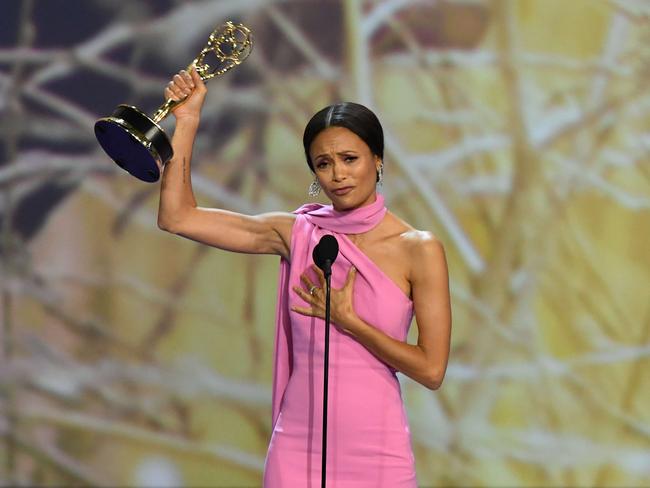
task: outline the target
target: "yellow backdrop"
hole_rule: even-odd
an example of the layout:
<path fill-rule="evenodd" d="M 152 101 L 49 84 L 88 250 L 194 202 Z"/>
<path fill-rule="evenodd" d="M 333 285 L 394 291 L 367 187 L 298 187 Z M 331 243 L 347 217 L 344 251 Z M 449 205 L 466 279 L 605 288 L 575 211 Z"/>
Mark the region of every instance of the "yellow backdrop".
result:
<path fill-rule="evenodd" d="M 65 2 L 9 1 L 0 23 L 0 203 L 1 242 L 0 483 L 35 485 L 259 487 L 270 432 L 273 337 L 279 257 L 227 253 L 160 231 L 156 225 L 159 185 L 137 181 L 112 163 L 98 147 L 91 129 L 95 120 L 125 101 L 151 113 L 161 101 L 165 82 L 196 55 L 213 27 L 228 19 L 246 22 L 256 35 L 254 52 L 240 68 L 211 82 L 193 160 L 193 183 L 198 204 L 252 214 L 275 210 L 291 211 L 306 202 L 310 175 L 302 155 L 301 134 L 307 119 L 321 107 L 340 100 L 358 101 L 375 110 L 384 125 L 387 147 L 383 189 L 388 208 L 417 228 L 432 231 L 446 245 L 453 310 L 452 352 L 442 388 L 433 392 L 399 374 L 410 422 L 420 487 L 650 486 L 650 212 L 650 6 L 642 0 L 306 1 Z M 408 342 L 417 342 L 417 328 L 413 325 Z"/>

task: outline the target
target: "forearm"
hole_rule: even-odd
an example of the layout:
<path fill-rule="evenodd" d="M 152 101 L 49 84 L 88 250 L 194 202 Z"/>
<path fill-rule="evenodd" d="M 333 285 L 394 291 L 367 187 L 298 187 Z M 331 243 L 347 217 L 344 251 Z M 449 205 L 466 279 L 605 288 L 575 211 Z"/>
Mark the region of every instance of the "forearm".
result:
<path fill-rule="evenodd" d="M 430 389 L 436 389 L 440 386 L 437 382 L 431 366 L 432 362 L 426 355 L 425 351 L 417 345 L 412 345 L 392 338 L 379 329 L 367 323 L 357 316 L 351 319 L 344 329 L 377 357 L 397 370 Z"/>
<path fill-rule="evenodd" d="M 191 181 L 191 161 L 193 146 L 199 123 L 199 118 L 186 117 L 178 119 L 172 140 L 172 145 L 174 152 L 173 158 L 164 166 L 161 185 L 158 219 L 158 223 L 162 227 L 167 226 L 178 220 L 184 211 L 197 205 L 193 193 Z"/>

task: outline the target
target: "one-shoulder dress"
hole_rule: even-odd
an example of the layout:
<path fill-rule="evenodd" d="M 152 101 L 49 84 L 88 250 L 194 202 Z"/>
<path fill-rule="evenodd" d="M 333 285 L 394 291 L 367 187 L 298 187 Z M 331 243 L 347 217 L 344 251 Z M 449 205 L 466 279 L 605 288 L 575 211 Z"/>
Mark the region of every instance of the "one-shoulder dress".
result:
<path fill-rule="evenodd" d="M 312 282 L 318 284 L 317 276 L 311 268 L 313 248 L 324 234 L 333 234 L 339 242 L 339 253 L 332 268 L 331 284 L 333 288 L 342 288 L 352 264 L 358 269 L 353 291 L 353 306 L 360 318 L 394 338 L 405 342 L 413 315 L 413 303 L 397 285 L 374 264 L 346 235 L 322 228 L 308 221 L 305 215 L 297 214 L 291 240 L 291 264 L 286 262 L 280 283 L 288 303 L 278 311 L 279 333 L 276 337 L 276 361 L 285 361 L 284 371 L 276 364 L 273 429 L 264 465 L 264 488 L 315 488 L 321 486 L 321 468 L 324 362 L 324 320 L 294 312 L 287 308 L 294 305 L 305 307 L 306 303 L 291 287 L 303 286 L 299 276 L 307 270 Z M 332 324 L 330 329 L 328 393 L 327 458 L 327 488 L 417 488 L 414 458 L 408 421 L 395 369 L 381 360 L 353 338 Z"/>

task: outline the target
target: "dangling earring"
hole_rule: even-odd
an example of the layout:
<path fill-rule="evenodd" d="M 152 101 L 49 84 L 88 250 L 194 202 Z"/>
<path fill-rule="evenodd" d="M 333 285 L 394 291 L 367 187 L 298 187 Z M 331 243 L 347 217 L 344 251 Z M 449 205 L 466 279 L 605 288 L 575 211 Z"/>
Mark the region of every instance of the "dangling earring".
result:
<path fill-rule="evenodd" d="M 317 179 L 313 179 L 315 180 L 309 185 L 308 194 L 313 197 L 317 196 L 320 193 L 321 189 L 320 185 Z"/>
<path fill-rule="evenodd" d="M 383 163 L 384 162 L 380 163 L 380 167 L 377 173 L 377 183 L 381 186 L 383 186 Z"/>

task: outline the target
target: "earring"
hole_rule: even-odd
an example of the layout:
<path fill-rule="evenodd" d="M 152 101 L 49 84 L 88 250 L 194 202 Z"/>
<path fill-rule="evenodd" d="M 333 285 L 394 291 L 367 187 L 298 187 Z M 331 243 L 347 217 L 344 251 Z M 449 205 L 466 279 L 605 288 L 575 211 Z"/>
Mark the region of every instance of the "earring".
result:
<path fill-rule="evenodd" d="M 308 194 L 313 197 L 317 196 L 320 193 L 321 189 L 320 185 L 317 179 L 313 179 L 315 180 L 309 185 Z"/>
<path fill-rule="evenodd" d="M 383 186 L 383 166 L 384 168 L 383 161 L 380 165 L 380 167 L 377 173 L 377 183 L 381 186 Z"/>

